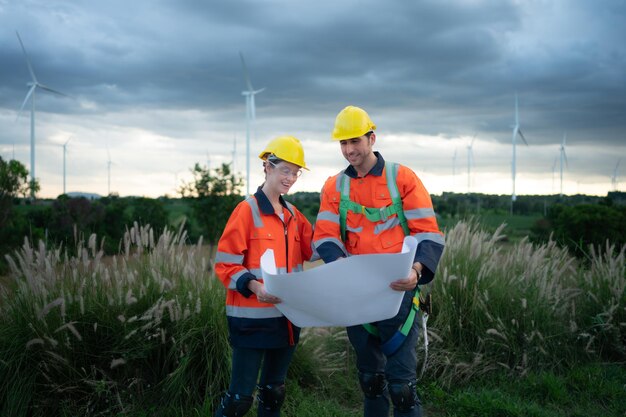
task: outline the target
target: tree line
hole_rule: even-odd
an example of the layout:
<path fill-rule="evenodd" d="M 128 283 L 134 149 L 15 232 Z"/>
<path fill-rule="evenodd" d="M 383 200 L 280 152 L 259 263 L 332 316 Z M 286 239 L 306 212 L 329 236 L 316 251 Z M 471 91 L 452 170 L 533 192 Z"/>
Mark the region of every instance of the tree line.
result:
<path fill-rule="evenodd" d="M 77 240 L 94 233 L 104 239 L 103 243 L 106 254 L 117 254 L 124 232 L 135 223 L 149 225 L 159 234 L 167 227 L 179 228 L 184 221 L 190 242 L 195 242 L 202 237 L 207 243 L 216 243 L 233 209 L 243 199 L 242 190 L 243 179 L 231 171 L 230 165 L 226 164 L 212 170 L 197 164 L 191 169 L 193 178 L 179 188 L 180 199 L 107 196 L 99 199 L 73 198 L 63 195 L 53 200 L 30 201 L 27 197 L 32 187 L 37 191 L 40 185 L 28 183 L 28 171 L 18 160 L 5 161 L 0 156 L 0 255 L 8 254 L 23 244 L 24 238 L 72 247 Z M 583 256 L 589 245 L 604 244 L 607 239 L 619 247 L 626 243 L 626 193 L 613 192 L 604 197 L 577 195 L 573 196 L 543 195 L 519 196 L 514 206 L 515 215 L 536 216 L 537 220 L 532 228 L 530 238 L 537 243 L 553 238 L 579 256 Z M 438 217 L 465 219 L 476 215 L 505 214 L 511 210 L 510 195 L 464 194 L 444 192 L 441 196 L 431 195 Z M 313 223 L 319 209 L 319 192 L 298 192 L 287 196 Z M 0 256 L 0 274 L 6 266 L 4 256 Z"/>

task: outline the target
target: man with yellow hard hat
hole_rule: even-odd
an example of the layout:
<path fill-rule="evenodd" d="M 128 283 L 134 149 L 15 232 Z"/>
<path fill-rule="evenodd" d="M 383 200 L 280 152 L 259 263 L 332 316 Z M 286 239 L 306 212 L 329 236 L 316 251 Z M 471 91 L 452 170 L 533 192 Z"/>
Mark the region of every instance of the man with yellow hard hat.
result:
<path fill-rule="evenodd" d="M 376 140 L 375 125 L 365 111 L 358 107 L 348 106 L 337 115 L 332 136 L 333 141 L 339 141 L 341 151 L 350 166 L 326 180 L 322 190 L 320 208 L 316 221 L 313 242 L 320 256 L 326 263 L 351 255 L 400 252 L 406 235 L 412 235 L 419 241 L 414 261 L 408 277 L 393 281 L 390 286 L 393 290 L 405 292 L 398 314 L 390 319 L 347 328 L 349 339 L 356 352 L 359 381 L 364 394 L 364 417 L 380 417 L 389 415 L 389 398 L 393 405 L 395 417 L 413 417 L 421 415 L 421 404 L 416 392 L 417 378 L 417 356 L 419 291 L 417 287 L 432 280 L 445 245 L 444 238 L 438 227 L 430 196 L 417 175 L 409 167 L 385 161 L 380 153 L 372 150 Z"/>

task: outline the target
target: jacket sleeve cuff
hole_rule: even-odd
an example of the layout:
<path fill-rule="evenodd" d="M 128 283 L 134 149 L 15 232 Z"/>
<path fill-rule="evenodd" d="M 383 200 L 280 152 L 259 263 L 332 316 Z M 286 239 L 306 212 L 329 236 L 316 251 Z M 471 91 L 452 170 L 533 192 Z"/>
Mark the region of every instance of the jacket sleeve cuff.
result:
<path fill-rule="evenodd" d="M 414 262 L 419 262 L 423 265 L 422 275 L 417 285 L 423 285 L 432 281 L 440 259 L 443 252 L 444 246 L 431 241 L 423 241 L 418 246 L 415 257 Z"/>
<path fill-rule="evenodd" d="M 417 284 L 418 285 L 423 285 L 427 284 L 433 280 L 434 276 L 434 272 L 432 271 L 422 263 L 423 267 L 421 272 L 421 276 Z"/>
<path fill-rule="evenodd" d="M 317 251 L 322 260 L 326 263 L 332 262 L 338 259 L 345 256 L 344 252 L 340 247 L 335 244 L 331 242 L 323 242 L 318 248 L 317 246 Z"/>
<path fill-rule="evenodd" d="M 251 273 L 247 272 L 241 276 L 237 279 L 236 287 L 238 292 L 242 294 L 244 297 L 249 298 L 253 293 L 248 287 L 248 283 L 252 280 L 256 280 L 256 277 Z"/>

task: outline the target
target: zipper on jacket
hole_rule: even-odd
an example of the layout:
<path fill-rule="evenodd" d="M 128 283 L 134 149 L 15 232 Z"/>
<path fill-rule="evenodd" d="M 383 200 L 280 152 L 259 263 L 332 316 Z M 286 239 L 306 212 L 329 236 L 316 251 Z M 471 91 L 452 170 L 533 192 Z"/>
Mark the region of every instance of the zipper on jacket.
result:
<path fill-rule="evenodd" d="M 288 256 L 289 252 L 288 235 L 288 225 L 289 223 L 292 219 L 291 212 L 286 222 L 278 216 L 280 221 L 282 222 L 284 231 L 284 236 L 285 248 L 286 272 L 289 273 L 290 271 L 289 257 Z"/>
<path fill-rule="evenodd" d="M 289 251 L 288 246 L 288 232 L 287 223 L 286 225 L 283 221 L 284 230 L 285 248 L 286 252 L 285 254 L 286 264 L 286 268 L 287 272 L 291 272 L 289 270 L 289 260 L 288 255 Z"/>
<path fill-rule="evenodd" d="M 278 216 L 283 225 L 284 230 L 285 248 L 286 272 L 289 273 L 290 271 L 290 266 L 288 254 L 289 254 L 288 235 L 288 224 L 292 219 L 293 216 L 290 215 L 286 222 Z M 295 340 L 293 326 L 289 319 L 286 319 L 287 323 L 288 337 L 290 346 L 295 346 Z"/>

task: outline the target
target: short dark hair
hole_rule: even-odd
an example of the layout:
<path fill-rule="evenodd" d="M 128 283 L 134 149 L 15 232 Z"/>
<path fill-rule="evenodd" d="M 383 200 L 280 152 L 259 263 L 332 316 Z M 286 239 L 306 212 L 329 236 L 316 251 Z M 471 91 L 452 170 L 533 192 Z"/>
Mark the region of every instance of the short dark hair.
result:
<path fill-rule="evenodd" d="M 283 162 L 283 160 L 279 158 L 274 154 L 270 154 L 266 159 L 270 162 L 274 163 L 275 164 L 279 164 L 277 163 Z"/>

